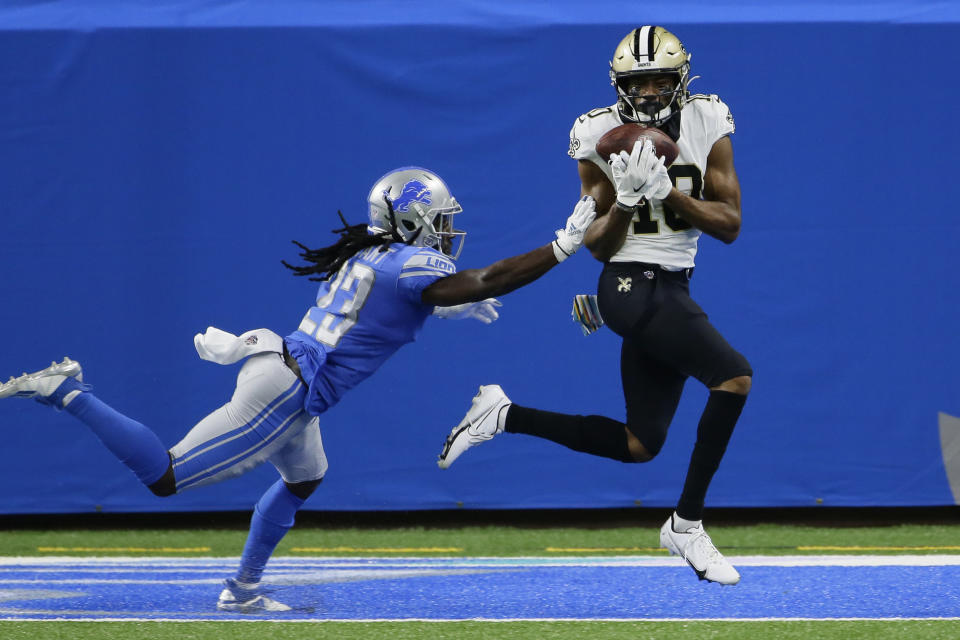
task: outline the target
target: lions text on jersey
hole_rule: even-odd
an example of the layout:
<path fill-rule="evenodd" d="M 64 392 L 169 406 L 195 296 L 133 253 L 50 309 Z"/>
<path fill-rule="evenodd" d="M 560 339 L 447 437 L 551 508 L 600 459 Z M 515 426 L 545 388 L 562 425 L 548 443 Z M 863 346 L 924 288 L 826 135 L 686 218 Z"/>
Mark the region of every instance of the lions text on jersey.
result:
<path fill-rule="evenodd" d="M 641 207 L 635 215 L 623 245 L 610 262 L 641 262 L 659 264 L 670 269 L 693 268 L 700 232 L 674 213 L 662 201 L 654 200 Z M 708 155 L 717 140 L 734 132 L 734 122 L 728 107 L 715 95 L 692 95 L 681 111 L 680 135 L 678 140 L 679 154 L 675 162 L 668 168 L 668 172 L 678 190 L 695 198 L 701 198 Z M 578 160 L 589 160 L 599 167 L 613 184 L 611 169 L 606 159 L 599 156 L 595 149 L 596 142 L 609 130 L 622 124 L 615 105 L 591 111 L 578 117 L 571 128 L 569 155 Z"/>
<path fill-rule="evenodd" d="M 358 252 L 345 263 L 336 275 L 320 284 L 316 305 L 308 310 L 298 329 L 285 339 L 290 352 L 297 361 L 310 391 L 305 406 L 310 414 L 318 415 L 338 401 L 345 392 L 369 376 L 403 345 L 413 341 L 434 307 L 421 302 L 421 292 L 436 280 L 454 274 L 456 270 L 450 258 L 432 248 L 393 244 L 385 250 L 377 246 Z"/>

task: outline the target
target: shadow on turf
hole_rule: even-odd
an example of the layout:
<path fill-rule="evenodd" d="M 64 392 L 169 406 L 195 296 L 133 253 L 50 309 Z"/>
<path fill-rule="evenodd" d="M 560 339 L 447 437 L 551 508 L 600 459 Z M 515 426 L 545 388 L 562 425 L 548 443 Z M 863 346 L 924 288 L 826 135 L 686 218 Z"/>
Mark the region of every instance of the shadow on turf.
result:
<path fill-rule="evenodd" d="M 670 509 L 636 507 L 619 509 L 511 510 L 467 510 L 346 512 L 302 511 L 297 518 L 298 525 L 331 528 L 391 528 L 404 527 L 449 528 L 476 526 L 505 526 L 523 528 L 562 527 L 585 528 L 639 527 L 660 526 Z M 932 507 L 852 508 L 824 507 L 756 508 L 718 508 L 708 510 L 711 526 L 747 526 L 765 523 L 787 525 L 845 527 L 877 527 L 907 524 L 960 524 L 960 506 Z M 0 529 L 122 529 L 248 528 L 250 512 L 223 511 L 218 512 L 107 513 L 0 515 Z"/>

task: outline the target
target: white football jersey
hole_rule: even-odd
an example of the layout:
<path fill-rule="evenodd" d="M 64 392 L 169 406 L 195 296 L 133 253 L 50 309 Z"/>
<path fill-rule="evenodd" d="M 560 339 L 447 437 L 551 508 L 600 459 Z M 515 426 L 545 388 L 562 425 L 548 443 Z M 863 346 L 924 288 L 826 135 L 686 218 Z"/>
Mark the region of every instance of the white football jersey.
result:
<path fill-rule="evenodd" d="M 657 264 L 673 270 L 693 267 L 700 231 L 675 214 L 662 201 L 652 200 L 640 208 L 634 217 L 623 245 L 611 259 L 612 262 L 641 262 Z M 707 164 L 707 158 L 715 142 L 735 130 L 734 121 L 729 109 L 716 95 L 695 94 L 690 97 L 681 112 L 680 136 L 678 141 L 679 155 L 668 171 L 677 190 L 698 199 L 702 197 L 703 177 Z M 596 164 L 613 184 L 612 172 L 607 160 L 599 156 L 595 149 L 596 142 L 609 130 L 622 124 L 616 105 L 592 110 L 578 117 L 571 128 L 569 155 L 577 160 L 586 159 Z"/>

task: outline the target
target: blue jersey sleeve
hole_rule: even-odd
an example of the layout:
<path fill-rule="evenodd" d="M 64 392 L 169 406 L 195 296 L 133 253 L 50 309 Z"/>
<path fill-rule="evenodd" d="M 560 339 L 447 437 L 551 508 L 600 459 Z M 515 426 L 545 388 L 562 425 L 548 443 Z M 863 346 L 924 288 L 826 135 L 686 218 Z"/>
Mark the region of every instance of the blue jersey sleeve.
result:
<path fill-rule="evenodd" d="M 439 279 L 456 273 L 456 269 L 452 260 L 436 250 L 429 248 L 422 248 L 408 258 L 400 270 L 397 282 L 398 292 L 413 301 L 420 302 L 423 289 Z"/>

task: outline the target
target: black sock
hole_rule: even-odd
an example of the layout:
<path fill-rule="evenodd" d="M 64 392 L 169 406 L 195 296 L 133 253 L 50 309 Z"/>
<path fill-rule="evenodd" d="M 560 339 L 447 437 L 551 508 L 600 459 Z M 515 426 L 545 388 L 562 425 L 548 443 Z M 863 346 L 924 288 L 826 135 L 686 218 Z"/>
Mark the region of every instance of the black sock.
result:
<path fill-rule="evenodd" d="M 728 443 L 746 400 L 745 395 L 722 391 L 711 391 L 709 398 L 698 426 L 697 436 L 681 497 L 676 510 L 680 517 L 689 520 L 701 520 L 705 497 L 711 481 L 725 452 Z"/>
<path fill-rule="evenodd" d="M 563 414 L 527 408 L 513 404 L 507 412 L 504 428 L 507 432 L 527 434 L 556 442 L 571 449 L 624 462 L 635 462 L 628 449 L 625 424 L 603 416 L 592 415 L 588 416 Z"/>

